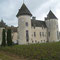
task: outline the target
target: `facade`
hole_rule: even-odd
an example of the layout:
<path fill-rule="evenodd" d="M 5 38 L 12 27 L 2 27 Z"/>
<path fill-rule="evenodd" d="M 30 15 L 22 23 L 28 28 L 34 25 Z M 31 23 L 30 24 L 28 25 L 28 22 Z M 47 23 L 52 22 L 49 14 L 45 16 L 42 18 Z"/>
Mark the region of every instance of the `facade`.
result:
<path fill-rule="evenodd" d="M 58 41 L 59 37 L 59 33 L 58 24 L 58 20 L 56 16 L 52 13 L 52 12 L 51 10 L 45 19 L 45 21 L 47 26 L 48 36 L 48 40 L 49 42 L 53 42 Z"/>
<path fill-rule="evenodd" d="M 3 29 L 7 29 L 5 30 L 10 29 L 12 30 L 12 41 L 15 43 L 17 43 L 17 38 L 18 34 L 17 33 L 17 28 L 19 27 L 10 26 L 12 27 L 7 26 L 2 19 L 0 22 L 0 46 L 2 43 L 2 35 Z"/>
<path fill-rule="evenodd" d="M 2 19 L 0 22 L 0 46 L 2 43 L 2 34 L 3 28 L 4 30 L 6 26 L 7 26 Z"/>
<path fill-rule="evenodd" d="M 59 33 L 59 42 L 60 40 L 60 31 Z"/>
<path fill-rule="evenodd" d="M 18 27 L 11 26 L 10 28 L 9 26 L 5 28 L 7 29 L 5 30 L 11 29 L 12 35 L 12 42 L 16 44 L 17 44 L 18 35 L 17 30 Z"/>
<path fill-rule="evenodd" d="M 24 3 L 23 4 L 22 6 L 19 10 L 19 11 L 16 16 L 17 16 L 18 20 L 18 39 L 17 39 L 20 45 L 21 44 L 27 44 L 40 43 L 52 42 L 56 42 L 59 41 L 58 38 L 59 33 L 57 32 L 59 32 L 58 25 L 58 20 L 56 16 L 55 16 L 51 10 L 50 11 L 45 19 L 45 21 L 36 20 L 36 18 L 35 17 L 31 17 L 33 16 Z"/>
<path fill-rule="evenodd" d="M 12 40 L 14 44 L 15 42 L 15 44 L 19 42 L 17 40 L 18 38 L 17 28 L 19 27 L 15 27 L 13 26 L 9 28 L 12 30 Z"/>
<path fill-rule="evenodd" d="M 0 28 L 0 46 L 2 43 L 2 33 L 3 29 L 6 29 L 4 28 Z"/>

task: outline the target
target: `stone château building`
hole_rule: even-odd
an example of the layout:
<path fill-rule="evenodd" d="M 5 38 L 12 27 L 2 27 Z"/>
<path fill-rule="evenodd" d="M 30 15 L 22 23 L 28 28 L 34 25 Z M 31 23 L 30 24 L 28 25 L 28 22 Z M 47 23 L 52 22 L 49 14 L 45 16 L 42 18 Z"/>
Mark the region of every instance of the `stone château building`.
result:
<path fill-rule="evenodd" d="M 2 42 L 2 33 L 3 29 L 6 29 L 4 28 L 8 26 L 3 22 L 5 21 L 1 20 L 0 23 L 0 46 Z"/>
<path fill-rule="evenodd" d="M 12 42 L 17 43 L 17 29 L 18 27 L 11 26 L 11 27 L 7 25 L 6 24 L 2 19 L 0 22 L 0 46 L 2 43 L 2 33 L 3 29 L 7 29 L 5 30 L 10 29 L 11 29 L 12 33 Z"/>
<path fill-rule="evenodd" d="M 24 3 L 23 4 L 21 8 L 20 8 L 16 16 L 17 16 L 18 20 L 18 39 L 17 39 L 19 44 L 26 44 L 31 43 L 29 44 L 36 43 L 42 43 L 51 42 L 55 42 L 59 41 L 59 36 L 58 38 L 59 34 L 58 22 L 58 18 L 54 15 L 52 11 L 50 10 L 46 18 L 45 17 L 45 21 L 36 20 L 36 18 L 35 17 L 31 17 L 33 16 Z"/>

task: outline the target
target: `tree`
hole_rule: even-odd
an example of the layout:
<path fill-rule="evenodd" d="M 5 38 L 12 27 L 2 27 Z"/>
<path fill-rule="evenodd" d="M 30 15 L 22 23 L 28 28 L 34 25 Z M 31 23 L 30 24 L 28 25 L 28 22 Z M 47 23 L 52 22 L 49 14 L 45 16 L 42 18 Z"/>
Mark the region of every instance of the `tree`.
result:
<path fill-rule="evenodd" d="M 5 31 L 6 33 L 5 29 L 3 29 L 2 34 L 2 46 L 4 46 L 5 48 L 6 44 L 6 36 Z"/>
<path fill-rule="evenodd" d="M 7 44 L 8 46 L 12 46 L 12 40 L 11 29 L 8 29 L 7 32 Z"/>

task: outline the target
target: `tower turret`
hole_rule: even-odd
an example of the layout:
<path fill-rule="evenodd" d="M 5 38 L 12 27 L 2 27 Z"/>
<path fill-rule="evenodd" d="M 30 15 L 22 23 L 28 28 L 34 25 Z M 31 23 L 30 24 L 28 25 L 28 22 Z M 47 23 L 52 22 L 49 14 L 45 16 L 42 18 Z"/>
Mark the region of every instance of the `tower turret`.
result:
<path fill-rule="evenodd" d="M 30 12 L 24 3 L 23 4 L 21 8 L 20 7 L 18 14 L 16 16 L 18 17 L 22 15 L 27 15 L 32 16 L 31 12 Z"/>
<path fill-rule="evenodd" d="M 30 43 L 31 39 L 31 18 L 32 14 L 31 13 L 28 9 L 24 3 L 23 4 L 21 8 L 20 7 L 18 14 L 16 15 L 18 19 L 18 38 L 19 44 L 26 44 Z"/>
<path fill-rule="evenodd" d="M 45 18 L 45 22 L 46 22 L 48 34 L 48 39 L 46 39 L 50 42 L 54 42 L 58 41 L 58 18 L 54 15 L 52 11 L 50 9 L 50 11 L 47 16 L 47 18 Z"/>

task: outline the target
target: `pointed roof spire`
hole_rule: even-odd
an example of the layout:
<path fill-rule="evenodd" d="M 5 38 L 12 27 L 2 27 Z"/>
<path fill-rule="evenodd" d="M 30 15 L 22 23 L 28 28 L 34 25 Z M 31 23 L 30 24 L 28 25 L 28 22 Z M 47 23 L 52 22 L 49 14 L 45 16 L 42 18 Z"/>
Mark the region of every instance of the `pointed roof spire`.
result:
<path fill-rule="evenodd" d="M 50 10 L 47 16 L 48 19 L 58 19 L 51 10 Z"/>
<path fill-rule="evenodd" d="M 21 15 L 28 15 L 32 16 L 31 12 L 30 12 L 24 3 L 23 4 L 21 8 L 20 8 L 18 13 L 17 16 L 17 17 Z"/>
<path fill-rule="evenodd" d="M 24 0 L 23 0 L 23 4 L 24 2 Z"/>

